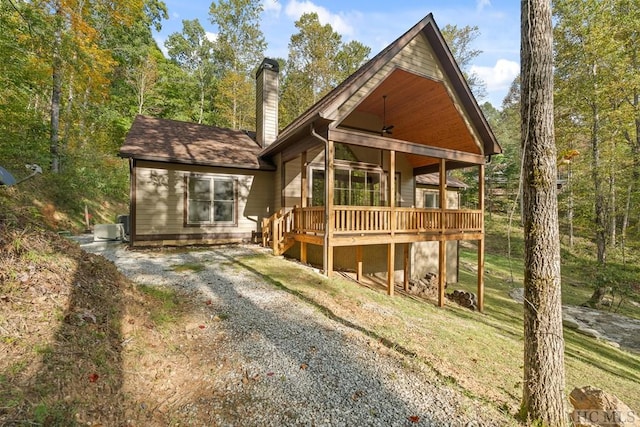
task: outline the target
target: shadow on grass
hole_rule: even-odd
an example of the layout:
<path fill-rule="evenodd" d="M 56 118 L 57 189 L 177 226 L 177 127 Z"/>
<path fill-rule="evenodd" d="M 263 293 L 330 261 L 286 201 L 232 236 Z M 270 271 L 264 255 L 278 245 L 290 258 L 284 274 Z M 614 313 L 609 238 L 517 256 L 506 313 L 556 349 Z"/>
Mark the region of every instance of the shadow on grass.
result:
<path fill-rule="evenodd" d="M 602 370 L 614 376 L 627 379 L 635 382 L 640 383 L 640 358 L 634 355 L 626 354 L 619 350 L 608 345 L 570 330 L 565 329 L 564 333 L 565 343 L 565 353 L 573 358 L 597 369 Z"/>
<path fill-rule="evenodd" d="M 56 250 L 56 257 L 42 263 L 39 268 L 52 271 L 49 282 L 43 281 L 40 275 L 36 286 L 42 295 L 41 317 L 33 319 L 33 328 L 46 326 L 47 319 L 51 328 L 57 328 L 51 339 L 45 338 L 47 334 L 33 338 L 33 347 L 23 357 L 29 357 L 28 364 L 38 370 L 24 371 L 29 377 L 16 378 L 23 400 L 0 419 L 0 425 L 30 425 L 63 426 L 85 424 L 124 425 L 126 418 L 121 409 L 123 376 L 120 327 L 124 309 L 122 283 L 114 265 L 100 260 L 96 256 L 84 253 L 73 243 L 51 238 Z M 77 266 L 74 273 L 55 266 L 56 262 L 66 264 L 69 259 Z M 68 258 L 64 261 L 59 254 Z"/>

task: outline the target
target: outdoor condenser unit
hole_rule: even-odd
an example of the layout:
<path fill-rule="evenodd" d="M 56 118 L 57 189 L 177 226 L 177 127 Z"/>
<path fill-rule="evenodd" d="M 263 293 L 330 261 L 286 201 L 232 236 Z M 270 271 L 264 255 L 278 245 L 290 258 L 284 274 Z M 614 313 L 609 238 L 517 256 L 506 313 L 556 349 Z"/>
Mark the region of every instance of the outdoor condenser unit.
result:
<path fill-rule="evenodd" d="M 94 227 L 94 241 L 103 240 L 122 240 L 124 234 L 123 225 L 121 224 L 96 224 Z"/>

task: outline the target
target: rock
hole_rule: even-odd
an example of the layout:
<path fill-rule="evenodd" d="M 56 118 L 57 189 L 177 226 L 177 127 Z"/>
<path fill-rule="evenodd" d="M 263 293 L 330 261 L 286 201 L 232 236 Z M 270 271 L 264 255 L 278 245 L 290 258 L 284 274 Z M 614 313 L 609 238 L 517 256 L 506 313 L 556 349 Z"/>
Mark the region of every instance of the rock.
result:
<path fill-rule="evenodd" d="M 568 315 L 564 314 L 563 315 L 563 326 L 564 326 L 570 329 L 579 329 L 580 327 L 580 323 L 574 318 Z"/>
<path fill-rule="evenodd" d="M 575 388 L 570 394 L 569 399 L 575 410 L 571 414 L 571 419 L 575 427 L 591 427 L 596 426 L 619 427 L 640 427 L 640 416 L 633 411 L 623 402 L 615 396 L 590 386 L 580 388 Z"/>
<path fill-rule="evenodd" d="M 524 299 L 524 288 L 514 288 L 509 291 L 509 296 L 514 300 L 520 303 L 523 303 Z"/>

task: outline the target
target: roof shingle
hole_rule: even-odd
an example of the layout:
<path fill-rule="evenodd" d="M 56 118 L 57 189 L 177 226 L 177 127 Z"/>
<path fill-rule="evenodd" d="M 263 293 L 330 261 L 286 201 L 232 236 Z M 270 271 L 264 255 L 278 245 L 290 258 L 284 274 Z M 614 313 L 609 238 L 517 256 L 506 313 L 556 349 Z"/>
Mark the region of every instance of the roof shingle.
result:
<path fill-rule="evenodd" d="M 250 169 L 275 170 L 274 166 L 258 157 L 261 148 L 248 132 L 166 119 L 154 118 L 138 114 L 118 154 L 122 157 L 140 160 L 159 161 L 185 164 Z"/>

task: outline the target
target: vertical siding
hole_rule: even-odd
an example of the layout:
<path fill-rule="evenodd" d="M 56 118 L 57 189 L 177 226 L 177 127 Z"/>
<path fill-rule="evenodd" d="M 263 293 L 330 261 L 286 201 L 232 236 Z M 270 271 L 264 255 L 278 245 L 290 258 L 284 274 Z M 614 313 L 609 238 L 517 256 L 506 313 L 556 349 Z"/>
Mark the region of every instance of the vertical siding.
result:
<path fill-rule="evenodd" d="M 136 230 L 138 237 L 158 235 L 183 235 L 209 233 L 223 233 L 230 234 L 245 233 L 249 235 L 260 228 L 261 219 L 269 214 L 273 203 L 271 188 L 274 173 L 262 171 L 250 171 L 237 169 L 215 168 L 168 165 L 162 169 L 158 163 L 139 162 L 137 167 L 136 194 Z M 185 177 L 193 172 L 208 175 L 230 177 L 237 181 L 237 225 L 214 225 L 184 226 L 185 210 Z"/>

